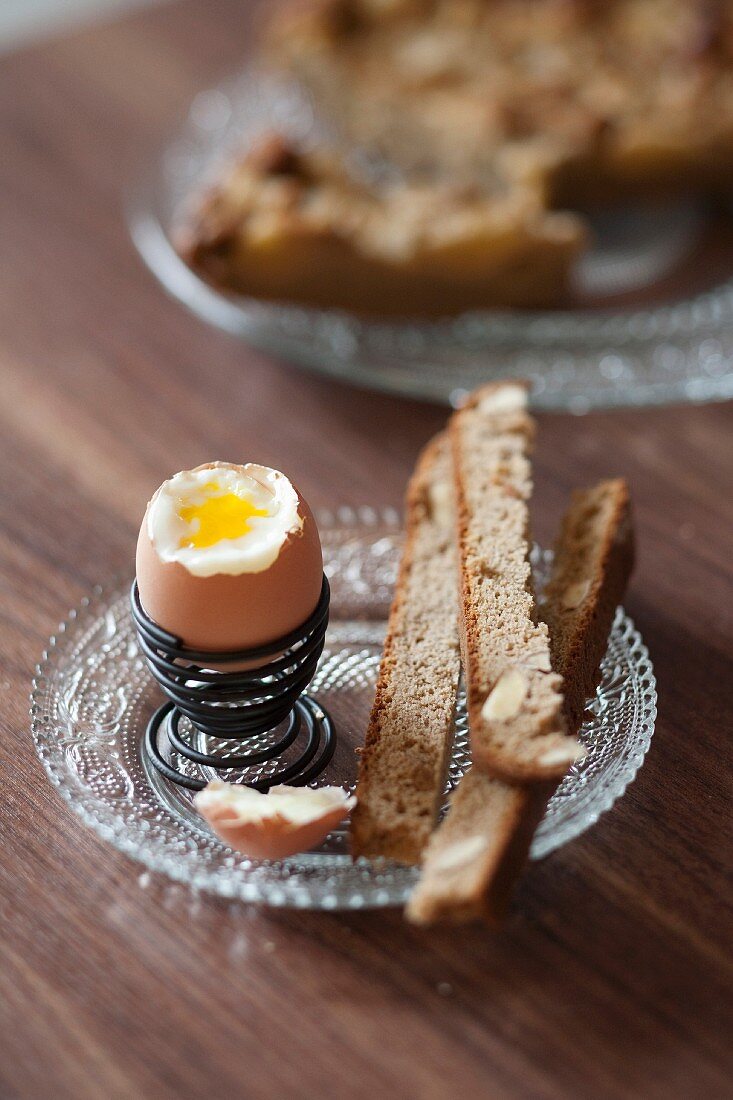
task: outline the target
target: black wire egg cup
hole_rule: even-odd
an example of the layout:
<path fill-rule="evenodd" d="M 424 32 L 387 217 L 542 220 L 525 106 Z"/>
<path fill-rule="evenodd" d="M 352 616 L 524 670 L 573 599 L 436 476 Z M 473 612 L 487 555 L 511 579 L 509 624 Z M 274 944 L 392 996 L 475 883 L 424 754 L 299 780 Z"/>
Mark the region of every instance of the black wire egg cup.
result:
<path fill-rule="evenodd" d="M 277 784 L 305 785 L 322 772 L 333 757 L 337 741 L 333 724 L 326 710 L 305 692 L 315 673 L 324 645 L 329 616 L 330 587 L 324 574 L 319 602 L 310 617 L 297 629 L 266 645 L 235 651 L 208 652 L 191 649 L 156 624 L 142 608 L 136 580 L 131 589 L 132 614 L 142 652 L 153 675 L 169 701 L 158 708 L 147 725 L 142 746 L 143 754 L 164 778 L 192 790 L 203 790 L 207 781 L 175 768 L 161 750 L 161 741 L 190 762 L 218 771 L 247 770 L 278 759 L 304 734 L 304 745 L 296 758 L 265 777 L 252 779 L 245 773 L 241 781 L 262 792 Z M 287 721 L 285 732 L 273 743 L 253 751 L 229 755 L 200 752 L 191 743 L 197 732 L 209 739 L 244 743 L 262 738 Z M 192 733 L 185 737 L 179 726 L 184 715 L 192 725 Z M 227 671 L 219 667 L 228 665 L 238 666 Z M 257 666 L 243 669 L 242 664 Z"/>

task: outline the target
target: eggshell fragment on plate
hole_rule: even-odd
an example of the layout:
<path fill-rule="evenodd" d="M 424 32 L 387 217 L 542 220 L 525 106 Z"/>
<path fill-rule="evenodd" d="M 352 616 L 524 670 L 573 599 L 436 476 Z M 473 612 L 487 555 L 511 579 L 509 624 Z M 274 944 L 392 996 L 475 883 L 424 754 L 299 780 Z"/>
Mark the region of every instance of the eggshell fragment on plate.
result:
<path fill-rule="evenodd" d="M 271 788 L 267 794 L 246 786 L 214 780 L 194 796 L 194 806 L 224 843 L 250 857 L 257 859 L 279 859 L 307 851 L 323 842 L 330 831 L 346 818 L 356 800 L 340 787 L 329 786 L 318 789 L 281 785 Z"/>

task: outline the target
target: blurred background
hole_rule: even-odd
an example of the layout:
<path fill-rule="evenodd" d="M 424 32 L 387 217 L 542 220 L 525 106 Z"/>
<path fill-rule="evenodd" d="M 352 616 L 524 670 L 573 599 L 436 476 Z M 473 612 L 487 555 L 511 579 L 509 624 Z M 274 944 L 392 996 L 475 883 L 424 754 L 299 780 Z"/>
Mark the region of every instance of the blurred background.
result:
<path fill-rule="evenodd" d="M 733 661 L 733 402 L 697 405 L 705 397 L 733 396 L 733 218 L 693 203 L 691 227 L 704 230 L 659 289 L 640 287 L 653 307 L 641 314 L 630 292 L 611 319 L 554 322 L 556 315 L 503 327 L 472 318 L 455 328 L 463 343 L 429 344 L 415 325 L 367 343 L 367 324 L 305 325 L 297 312 L 275 352 L 260 311 L 261 351 L 215 294 L 210 316 L 197 306 L 207 297 L 167 244 L 167 197 L 188 192 L 188 175 L 236 131 L 250 85 L 240 80 L 274 0 L 0 0 L 0 686 L 0 1100 L 269 1100 L 274 1097 L 461 1099 L 714 1100 L 731 1096 L 730 924 L 726 919 L 730 769 L 725 767 Z M 144 503 L 166 476 L 208 460 L 252 458 L 290 473 L 315 510 L 396 514 L 418 451 L 446 422 L 446 399 L 462 373 L 512 369 L 534 376 L 542 410 L 536 450 L 533 534 L 546 546 L 573 487 L 620 475 L 633 487 L 640 560 L 625 605 L 649 648 L 660 689 L 657 732 L 643 768 L 616 809 L 524 877 L 510 924 L 497 936 L 481 928 L 430 933 L 406 927 L 399 912 L 310 913 L 245 906 L 155 874 L 88 828 L 74 812 L 76 768 L 100 758 L 86 743 L 90 711 L 78 705 L 76 662 L 57 744 L 69 763 L 68 805 L 45 778 L 29 732 L 28 699 L 32 672 L 59 622 L 117 575 L 130 578 Z M 146 270 L 131 238 L 127 199 L 149 172 L 154 201 L 136 211 L 172 275 Z M 94 693 L 105 713 L 102 763 L 115 771 L 103 791 L 121 803 L 130 789 L 106 736 L 120 691 Z M 710 13 L 718 0 L 632 0 L 644 12 Z M 725 202 L 733 169 L 733 32 L 727 38 L 731 143 Z M 645 251 L 671 266 L 685 242 L 683 220 L 674 214 L 677 253 Z M 346 386 L 358 367 L 373 385 L 391 386 L 392 394 Z M 672 236 L 655 207 L 653 228 L 666 249 Z M 623 4 L 576 1 L 584 10 L 614 13 Z M 293 363 L 326 369 L 332 377 L 293 369 Z M 643 65 L 644 83 L 655 89 L 653 66 Z M 646 41 L 661 40 L 657 15 Z M 650 396 L 664 406 L 629 407 Z"/>
<path fill-rule="evenodd" d="M 149 6 L 163 0 L 3 0 L 0 4 L 0 50 L 4 51 L 18 47 L 31 40 L 37 39 L 87 21 L 105 18 L 129 9 Z"/>

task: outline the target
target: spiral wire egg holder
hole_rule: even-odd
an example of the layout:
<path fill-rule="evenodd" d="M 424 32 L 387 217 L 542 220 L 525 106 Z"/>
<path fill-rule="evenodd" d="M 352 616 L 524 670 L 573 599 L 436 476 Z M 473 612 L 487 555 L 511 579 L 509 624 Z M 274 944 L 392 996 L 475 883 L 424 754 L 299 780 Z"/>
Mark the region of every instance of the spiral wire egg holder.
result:
<path fill-rule="evenodd" d="M 234 651 L 202 651 L 189 648 L 154 622 L 142 607 L 136 580 L 131 589 L 132 614 L 143 655 L 153 675 L 169 701 L 158 708 L 149 721 L 143 739 L 143 755 L 166 779 L 192 790 L 202 790 L 207 781 L 179 770 L 165 755 L 160 743 L 190 762 L 217 771 L 243 770 L 242 782 L 262 792 L 277 784 L 305 785 L 321 773 L 332 759 L 336 745 L 335 729 L 327 712 L 304 691 L 314 676 L 324 645 L 329 616 L 330 587 L 324 574 L 320 598 L 314 612 L 297 629 L 265 645 Z M 280 759 L 304 732 L 304 744 L 297 756 L 266 776 L 249 777 L 245 771 Z M 283 735 L 253 751 L 230 755 L 227 742 L 257 742 L 287 722 Z M 220 741 L 219 752 L 204 752 L 194 746 L 198 736 L 210 747 L 209 740 Z M 183 716 L 191 722 L 192 732 L 186 736 L 179 727 Z"/>

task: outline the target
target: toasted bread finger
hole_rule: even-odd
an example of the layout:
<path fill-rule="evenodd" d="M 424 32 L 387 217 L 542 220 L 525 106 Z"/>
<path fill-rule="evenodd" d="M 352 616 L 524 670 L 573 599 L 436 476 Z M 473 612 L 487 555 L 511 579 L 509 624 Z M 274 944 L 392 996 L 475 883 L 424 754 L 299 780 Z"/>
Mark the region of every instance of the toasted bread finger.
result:
<path fill-rule="evenodd" d="M 551 671 L 548 626 L 538 621 L 531 583 L 528 501 L 532 489 L 530 456 L 535 424 L 527 411 L 527 388 L 520 383 L 508 382 L 483 387 L 452 417 L 449 427 L 455 475 L 460 587 L 459 603 L 461 640 L 467 688 L 473 766 L 510 782 L 558 780 L 584 751 L 576 739 L 565 734 L 561 677 Z"/>
<path fill-rule="evenodd" d="M 440 436 L 423 451 L 408 489 L 405 543 L 365 745 L 361 757 L 351 831 L 353 856 L 385 856 L 407 863 L 418 862 L 436 822 L 442 802 L 446 772 L 452 746 L 455 702 L 460 666 L 456 621 L 457 600 L 450 459 L 445 438 Z"/>

